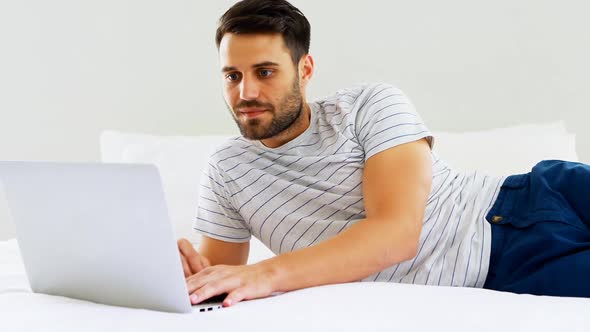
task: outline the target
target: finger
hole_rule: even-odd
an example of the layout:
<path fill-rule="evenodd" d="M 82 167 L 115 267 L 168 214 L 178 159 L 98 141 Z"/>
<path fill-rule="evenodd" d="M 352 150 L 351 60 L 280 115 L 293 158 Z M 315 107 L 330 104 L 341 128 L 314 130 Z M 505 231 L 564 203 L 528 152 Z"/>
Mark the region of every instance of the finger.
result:
<path fill-rule="evenodd" d="M 201 262 L 201 255 L 197 252 L 189 241 L 183 238 L 178 241 L 178 245 L 179 249 L 184 257 L 185 257 L 188 264 L 192 272 L 192 273 L 196 273 L 200 271 L 204 268 Z"/>
<path fill-rule="evenodd" d="M 183 238 L 182 238 L 177 241 L 177 244 L 180 252 L 185 256 L 195 255 L 196 251 L 192 245 L 187 239 Z"/>
<path fill-rule="evenodd" d="M 199 254 L 195 255 L 197 256 L 192 257 L 192 259 L 188 261 L 190 262 L 189 263 L 194 272 L 199 272 L 206 268 L 204 261 L 205 257 Z"/>
<path fill-rule="evenodd" d="M 191 293 L 189 292 L 190 299 L 192 304 L 197 304 L 219 294 L 226 293 L 223 288 L 219 283 L 209 283 L 204 285 L 195 291 Z"/>
<path fill-rule="evenodd" d="M 181 254 L 180 256 L 181 258 L 183 269 L 184 274 L 185 278 L 186 278 L 193 274 L 185 257 Z"/>
<path fill-rule="evenodd" d="M 183 268 L 183 270 L 185 278 L 193 274 L 187 261 L 184 253 L 183 252 L 182 248 L 184 245 L 183 241 L 187 241 L 186 240 L 181 238 L 177 242 L 179 252 Z"/>
<path fill-rule="evenodd" d="M 234 305 L 239 302 L 240 302 L 245 299 L 248 299 L 255 298 L 251 292 L 249 292 L 247 288 L 242 287 L 234 290 L 230 292 L 226 298 L 224 299 L 223 304 L 224 307 L 228 307 Z"/>
<path fill-rule="evenodd" d="M 224 293 L 228 293 L 239 287 L 239 278 L 226 278 L 205 283 L 202 287 L 200 287 L 193 292 L 189 292 L 191 295 L 191 302 L 195 303 L 199 303 L 210 298 L 210 297 Z"/>
<path fill-rule="evenodd" d="M 202 271 L 198 272 L 187 278 L 187 287 L 189 294 L 194 292 L 208 283 L 212 282 L 220 278 L 217 276 L 212 276 L 215 268 L 211 268 L 207 269 L 203 269 Z"/>
<path fill-rule="evenodd" d="M 209 259 L 208 259 L 204 256 L 199 256 L 201 257 L 201 261 L 203 268 L 210 267 L 211 265 Z"/>
<path fill-rule="evenodd" d="M 197 273 L 211 266 L 209 259 L 204 256 L 200 255 L 199 254 L 199 259 L 198 263 L 193 264 L 193 269 L 194 273 Z M 194 270 L 197 269 L 199 270 Z"/>

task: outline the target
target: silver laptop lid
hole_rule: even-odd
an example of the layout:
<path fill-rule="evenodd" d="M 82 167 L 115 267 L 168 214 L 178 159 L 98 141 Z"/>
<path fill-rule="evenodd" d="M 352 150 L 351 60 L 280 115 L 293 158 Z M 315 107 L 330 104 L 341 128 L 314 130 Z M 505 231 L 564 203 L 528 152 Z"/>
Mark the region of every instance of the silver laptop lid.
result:
<path fill-rule="evenodd" d="M 16 229 L 20 249 L 32 290 L 36 292 L 70 297 L 107 304 L 172 312 L 192 312 L 178 250 L 168 215 L 160 177 L 155 166 L 122 164 L 35 162 L 0 162 L 0 176 Z"/>

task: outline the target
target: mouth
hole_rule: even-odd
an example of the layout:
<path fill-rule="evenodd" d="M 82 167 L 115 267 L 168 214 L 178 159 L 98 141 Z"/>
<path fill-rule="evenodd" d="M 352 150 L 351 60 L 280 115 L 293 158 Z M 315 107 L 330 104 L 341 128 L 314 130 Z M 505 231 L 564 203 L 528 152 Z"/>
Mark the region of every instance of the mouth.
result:
<path fill-rule="evenodd" d="M 266 112 L 267 112 L 267 110 L 262 108 L 242 108 L 237 112 L 241 115 L 247 118 L 247 119 L 251 119 L 259 116 Z"/>

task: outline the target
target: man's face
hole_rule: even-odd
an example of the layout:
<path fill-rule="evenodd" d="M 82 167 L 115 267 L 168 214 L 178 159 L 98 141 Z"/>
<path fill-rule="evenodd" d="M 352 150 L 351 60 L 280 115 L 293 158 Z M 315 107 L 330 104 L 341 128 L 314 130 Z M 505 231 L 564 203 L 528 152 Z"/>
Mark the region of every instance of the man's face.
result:
<path fill-rule="evenodd" d="M 297 67 L 293 64 L 289 51 L 286 47 L 281 34 L 249 34 L 239 35 L 228 33 L 222 38 L 219 49 L 220 61 L 222 69 L 224 98 L 227 105 L 243 136 L 248 139 L 261 140 L 273 137 L 283 132 L 294 124 L 301 115 L 303 103 Z"/>

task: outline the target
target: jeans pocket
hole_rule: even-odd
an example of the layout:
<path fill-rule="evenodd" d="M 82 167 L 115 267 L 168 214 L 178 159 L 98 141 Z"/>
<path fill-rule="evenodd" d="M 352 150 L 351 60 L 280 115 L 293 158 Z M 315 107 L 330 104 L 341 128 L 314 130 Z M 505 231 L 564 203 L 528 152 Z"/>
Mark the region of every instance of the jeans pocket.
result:
<path fill-rule="evenodd" d="M 584 223 L 576 214 L 572 212 L 569 208 L 566 207 L 560 210 L 537 211 L 532 213 L 525 218 L 513 222 L 514 227 L 523 228 L 529 227 L 537 223 L 543 222 L 560 223 L 565 226 L 569 226 L 574 227 L 582 231 L 587 232 L 587 228 Z"/>

